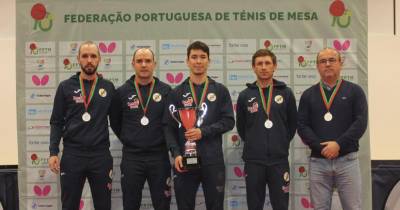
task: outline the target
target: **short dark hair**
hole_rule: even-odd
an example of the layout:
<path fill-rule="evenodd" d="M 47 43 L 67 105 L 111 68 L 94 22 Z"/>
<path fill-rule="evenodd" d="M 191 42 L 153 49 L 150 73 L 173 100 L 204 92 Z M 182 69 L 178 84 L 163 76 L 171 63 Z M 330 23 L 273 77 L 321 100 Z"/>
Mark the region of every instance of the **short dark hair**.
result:
<path fill-rule="evenodd" d="M 208 58 L 209 58 L 209 49 L 208 45 L 200 41 L 196 41 L 192 43 L 188 46 L 187 51 L 187 57 L 188 59 L 191 51 L 192 50 L 201 50 L 206 53 Z"/>
<path fill-rule="evenodd" d="M 132 57 L 132 61 L 134 61 L 136 53 L 140 50 L 145 49 L 150 51 L 152 55 L 154 63 L 155 61 L 155 55 L 153 51 L 149 48 L 139 48 L 135 50 Z"/>
<path fill-rule="evenodd" d="M 276 55 L 271 51 L 267 49 L 261 49 L 257 50 L 253 55 L 252 58 L 252 66 L 256 65 L 255 64 L 255 61 L 257 57 L 262 57 L 267 56 L 271 57 L 273 64 L 275 65 L 277 64 Z"/>
<path fill-rule="evenodd" d="M 82 46 L 87 45 L 92 45 L 96 46 L 97 52 L 97 53 L 100 57 L 100 53 L 99 48 L 93 41 L 87 40 L 89 41 L 85 41 L 82 43 L 81 44 L 79 47 L 78 54 L 79 57 L 80 55 L 80 54 Z"/>

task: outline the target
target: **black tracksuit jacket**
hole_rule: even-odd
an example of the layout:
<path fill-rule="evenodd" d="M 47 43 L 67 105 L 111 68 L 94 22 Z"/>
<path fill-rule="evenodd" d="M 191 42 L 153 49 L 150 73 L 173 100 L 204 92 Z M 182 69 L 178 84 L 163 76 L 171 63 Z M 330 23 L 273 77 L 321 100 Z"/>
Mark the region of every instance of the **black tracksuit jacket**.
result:
<path fill-rule="evenodd" d="M 104 154 L 104 152 L 109 152 L 109 138 L 108 121 L 107 117 L 110 111 L 112 98 L 115 92 L 114 84 L 98 75 L 98 82 L 94 91 L 93 97 L 89 105 L 88 110 L 91 116 L 91 120 L 87 122 L 82 121 L 82 116 L 85 111 L 84 105 L 82 100 L 79 79 L 80 71 L 68 79 L 61 82 L 57 89 L 54 101 L 53 109 L 50 121 L 51 128 L 50 135 L 50 144 L 49 148 L 51 156 L 59 154 L 59 145 L 61 138 L 63 138 L 64 151 L 62 152 L 82 156 L 86 156 Z M 89 96 L 91 85 L 90 81 L 84 80 L 86 95 Z"/>
<path fill-rule="evenodd" d="M 114 132 L 123 144 L 124 157 L 137 160 L 159 160 L 167 157 L 168 150 L 167 149 L 163 131 L 162 119 L 165 111 L 166 111 L 167 99 L 168 94 L 171 90 L 170 86 L 160 81 L 158 78 L 154 77 L 155 85 L 147 109 L 146 116 L 149 120 L 149 124 L 145 126 L 141 125 L 140 121 L 144 114 L 143 110 L 140 104 L 136 103 L 139 101 L 137 91 L 135 88 L 134 81 L 135 76 L 134 75 L 124 83 L 122 86 L 118 88 L 112 103 L 112 113 L 110 119 L 110 124 Z M 144 102 L 143 108 L 144 107 L 150 90 L 150 84 L 142 87 L 139 84 Z"/>
<path fill-rule="evenodd" d="M 208 111 L 204 118 L 204 121 L 200 127 L 202 134 L 202 139 L 196 141 L 197 145 L 197 149 L 202 165 L 224 164 L 222 144 L 222 134 L 230 130 L 234 127 L 234 117 L 233 108 L 229 92 L 226 87 L 219 83 L 208 77 L 209 82 L 209 86 L 205 100 L 208 107 Z M 170 150 L 173 157 L 175 157 L 183 154 L 185 140 L 184 135 L 184 127 L 179 128 L 177 123 L 168 112 L 163 119 L 166 124 L 165 131 L 168 149 Z M 189 81 L 188 77 L 184 82 L 175 88 L 170 94 L 168 104 L 174 104 L 177 109 L 185 107 L 184 102 L 188 100 L 188 97 L 193 97 L 190 90 Z M 196 92 L 199 102 L 203 85 L 197 86 L 195 85 Z M 194 102 L 187 107 L 196 107 Z"/>
<path fill-rule="evenodd" d="M 292 90 L 284 83 L 274 79 L 272 84 L 274 85 L 269 118 L 273 123 L 272 128 L 268 129 L 264 126 L 267 117 L 263 108 L 262 101 L 256 82 L 247 85 L 247 88 L 239 94 L 237 105 L 237 118 L 236 120 L 237 130 L 241 138 L 244 142 L 243 157 L 243 161 L 269 165 L 287 162 L 289 151 L 289 145 L 296 131 L 297 115 L 296 103 Z M 263 94 L 268 94 L 265 90 Z M 266 101 L 268 96 L 265 96 Z M 259 107 L 256 109 L 253 107 Z"/>

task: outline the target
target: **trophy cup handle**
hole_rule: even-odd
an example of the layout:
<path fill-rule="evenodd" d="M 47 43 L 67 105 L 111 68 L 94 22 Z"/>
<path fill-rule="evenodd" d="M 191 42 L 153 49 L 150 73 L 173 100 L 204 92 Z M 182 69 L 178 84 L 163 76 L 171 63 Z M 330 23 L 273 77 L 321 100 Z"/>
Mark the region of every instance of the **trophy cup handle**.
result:
<path fill-rule="evenodd" d="M 182 125 L 180 121 L 176 118 L 175 113 L 177 113 L 176 107 L 172 104 L 169 106 L 169 110 L 172 117 L 178 124 L 179 129 Z"/>
<path fill-rule="evenodd" d="M 208 107 L 206 103 L 204 101 L 201 105 L 200 109 L 201 113 L 201 114 L 198 118 L 197 123 L 197 127 L 200 127 L 203 122 L 203 120 L 207 112 Z"/>

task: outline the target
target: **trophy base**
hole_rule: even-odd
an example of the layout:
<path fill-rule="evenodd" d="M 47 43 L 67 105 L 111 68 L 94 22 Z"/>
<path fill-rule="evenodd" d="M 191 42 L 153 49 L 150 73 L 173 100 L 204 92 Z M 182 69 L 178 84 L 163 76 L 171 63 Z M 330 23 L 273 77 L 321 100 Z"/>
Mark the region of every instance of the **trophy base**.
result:
<path fill-rule="evenodd" d="M 182 161 L 183 165 L 183 169 L 185 170 L 198 169 L 200 168 L 200 162 L 198 156 L 183 156 L 183 160 Z"/>

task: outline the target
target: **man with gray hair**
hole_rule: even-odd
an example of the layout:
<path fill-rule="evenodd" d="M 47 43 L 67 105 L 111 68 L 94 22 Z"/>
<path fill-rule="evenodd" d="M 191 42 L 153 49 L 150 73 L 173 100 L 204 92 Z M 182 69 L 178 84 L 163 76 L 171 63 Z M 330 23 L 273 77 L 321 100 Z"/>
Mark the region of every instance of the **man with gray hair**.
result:
<path fill-rule="evenodd" d="M 301 97 L 298 112 L 298 132 L 301 138 L 312 150 L 309 169 L 310 173 L 310 186 L 311 198 L 315 210 L 327 210 L 331 209 L 331 201 L 334 188 L 337 188 L 343 210 L 361 210 L 361 179 L 358 156 L 359 142 L 367 127 L 368 112 L 366 96 L 359 85 L 341 79 L 340 75 L 343 63 L 339 52 L 331 48 L 327 48 L 320 51 L 317 56 L 317 68 L 321 79 L 319 83 L 314 85 L 306 90 Z"/>

